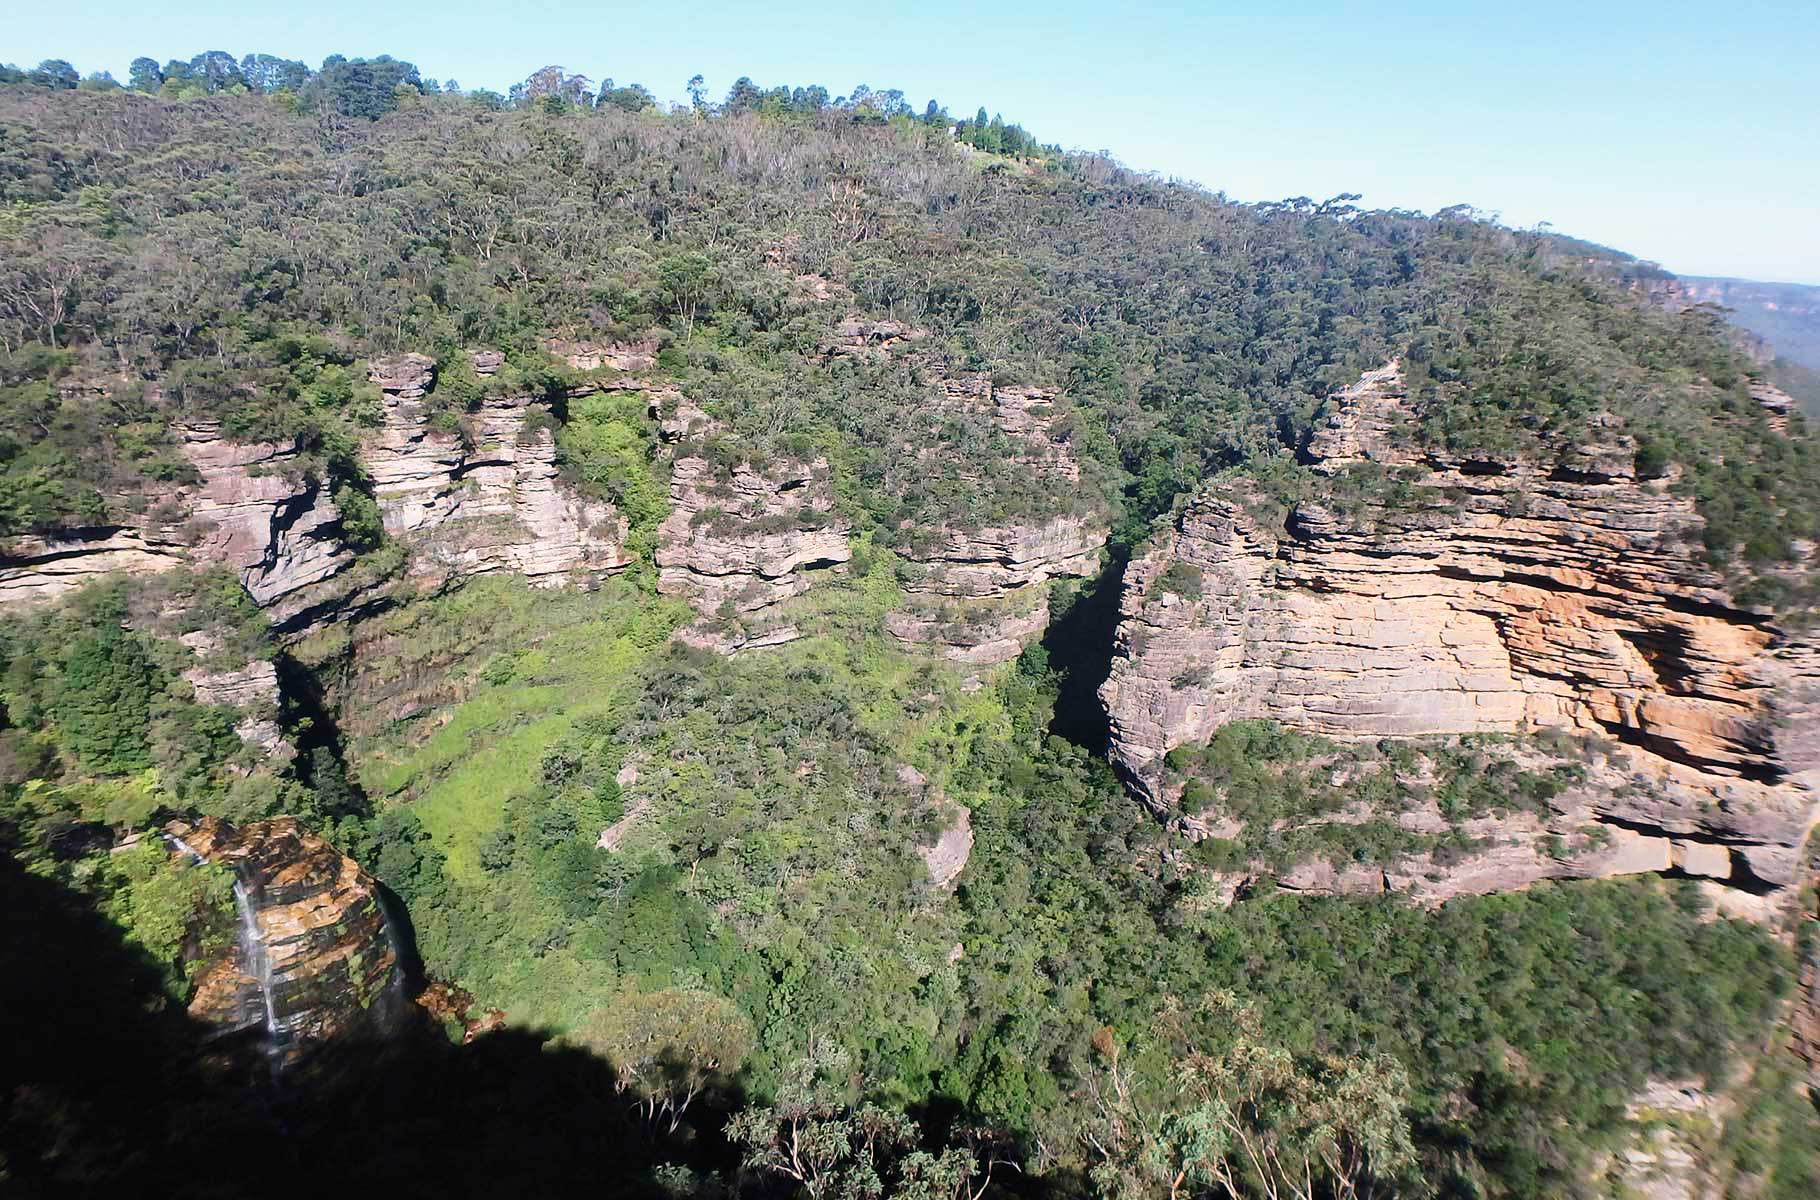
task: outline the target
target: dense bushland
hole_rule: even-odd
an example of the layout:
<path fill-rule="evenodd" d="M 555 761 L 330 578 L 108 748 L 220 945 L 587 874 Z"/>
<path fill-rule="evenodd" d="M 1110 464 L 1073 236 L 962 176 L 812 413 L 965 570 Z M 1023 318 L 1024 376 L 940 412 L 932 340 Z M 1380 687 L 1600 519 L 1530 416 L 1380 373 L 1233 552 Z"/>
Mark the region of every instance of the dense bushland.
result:
<path fill-rule="evenodd" d="M 1789 972 L 1788 953 L 1763 930 L 1708 914 L 1691 885 L 1646 881 L 1548 886 L 1438 909 L 1261 894 L 1227 909 L 1211 902 L 1196 855 L 1133 804 L 1098 753 L 1051 734 L 1067 685 L 1040 648 L 983 679 L 895 647 L 879 620 L 903 599 L 896 548 L 937 526 L 1101 512 L 1129 546 L 1184 492 L 1223 472 L 1282 502 L 1329 489 L 1295 460 L 1327 394 L 1395 354 L 1405 361 L 1414 405 L 1398 435 L 1448 456 L 1554 455 L 1615 415 L 1648 473 L 1673 473 L 1707 516 L 1707 552 L 1762 597 L 1798 609 L 1820 510 L 1820 472 L 1799 419 L 1784 437 L 1748 395 L 1752 368 L 1706 315 L 1661 312 L 1585 246 L 1452 213 L 1360 212 L 1345 198 L 1250 206 L 1047 147 L 1002 120 L 911 113 L 898 95 L 753 88 L 665 113 L 640 89 L 539 73 L 512 98 L 432 86 L 400 61 L 141 65 L 129 91 L 44 68 L 0 93 L 0 537 L 161 518 L 160 499 L 189 475 L 172 430 L 211 419 L 236 438 L 296 441 L 377 572 L 389 561 L 356 450 L 380 416 L 365 362 L 404 349 L 437 357 L 436 420 L 452 433 L 490 391 L 548 399 L 564 476 L 627 514 L 640 564 L 594 593 L 544 593 L 491 577 L 414 599 L 284 649 L 333 710 L 272 713 L 302 749 L 295 761 L 248 751 L 229 711 L 197 703 L 185 671 L 279 654 L 235 580 L 182 573 L 105 587 L 1 624 L 0 832 L 9 852 L 113 919 L 172 1001 L 183 996 L 176 948 L 211 937 L 219 894 L 104 847 L 170 813 L 298 814 L 374 871 L 407 903 L 427 966 L 553 1044 L 530 1071 L 558 1069 L 591 1114 L 624 1083 L 599 1145 L 639 1183 L 687 1195 L 745 1176 L 820 1194 L 954 1195 L 1002 1157 L 1055 1190 L 1263 1192 L 1276 1181 L 1234 1147 L 1264 1136 L 1329 1188 L 1370 1177 L 1404 1195 L 1566 1195 L 1622 1130 L 1626 1099 L 1650 1076 L 1724 1076 L 1733 1055 L 1761 1040 Z M 856 550 L 848 572 L 796 602 L 802 641 L 729 661 L 672 644 L 686 606 L 654 595 L 650 558 L 668 497 L 655 430 L 635 399 L 576 392 L 545 340 L 650 339 L 657 381 L 677 386 L 726 426 L 702 451 L 717 464 L 825 456 Z M 1248 723 L 1176 757 L 1192 799 L 1246 822 L 1245 858 L 1395 853 L 1385 828 L 1324 842 L 1308 819 L 1359 797 L 1396 807 L 1398 747 L 1341 749 Z M 1034 478 L 987 421 L 935 404 L 936 370 L 1065 389 L 1056 418 L 1084 466 L 1077 490 Z M 1561 780 L 1458 744 L 1432 748 L 1449 816 L 1533 802 Z M 849 312 L 931 331 L 914 358 L 868 360 L 824 353 Z M 921 855 L 968 809 L 972 860 L 952 892 L 932 888 Z M 1767 1159 L 1803 1144 L 1799 1110 L 1763 1095 L 1781 1141 L 1739 1151 Z M 475 347 L 507 354 L 491 381 L 465 365 Z M 826 1152 L 811 1173 L 783 1149 L 806 1136 Z M 1326 780 L 1335 755 L 1357 774 L 1344 797 Z M 581 1049 L 606 1054 L 623 1075 L 604 1080 Z M 1077 596 L 1055 591 L 1059 629 Z M 205 656 L 175 639 L 206 630 Z"/>

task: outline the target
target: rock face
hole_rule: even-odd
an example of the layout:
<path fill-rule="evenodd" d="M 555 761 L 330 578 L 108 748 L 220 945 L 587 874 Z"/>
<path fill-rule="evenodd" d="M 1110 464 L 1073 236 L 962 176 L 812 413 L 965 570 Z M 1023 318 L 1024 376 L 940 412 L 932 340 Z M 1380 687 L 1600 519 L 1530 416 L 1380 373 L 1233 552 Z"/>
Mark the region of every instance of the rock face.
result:
<path fill-rule="evenodd" d="M 1726 1194 L 1710 1169 L 1711 1150 L 1734 1107 L 1723 1095 L 1711 1095 L 1699 1080 L 1650 1082 L 1626 1107 L 1627 1143 L 1596 1161 L 1593 1180 L 1599 1195 L 1624 1200 L 1700 1200 Z"/>
<path fill-rule="evenodd" d="M 1044 520 L 979 528 L 945 527 L 927 531 L 910 530 L 900 553 L 914 568 L 904 587 L 910 603 L 885 619 L 886 632 L 907 645 L 931 647 L 944 657 L 974 665 L 998 664 L 1014 658 L 1046 629 L 1050 618 L 1046 585 L 1054 579 L 1088 577 L 1097 571 L 1108 528 L 1098 516 L 1063 514 Z M 1081 470 L 1066 437 L 1056 432 L 1056 389 L 995 386 L 988 374 L 941 374 L 938 409 L 981 413 L 1023 450 L 1016 465 L 1052 481 L 1061 495 L 1075 490 Z"/>
<path fill-rule="evenodd" d="M 489 398 L 464 419 L 464 432 L 432 428 L 431 414 L 420 401 L 429 384 L 434 363 L 420 354 L 374 363 L 369 374 L 384 396 L 384 427 L 362 450 L 387 533 L 412 538 L 418 551 L 413 566 L 420 573 L 444 578 L 503 572 L 521 573 L 538 586 L 558 586 L 575 578 L 590 582 L 627 565 L 625 519 L 610 506 L 563 494 L 558 485 L 553 424 L 547 406 L 522 398 Z M 477 355 L 476 370 L 498 365 Z"/>
<path fill-rule="evenodd" d="M 1661 782 L 1648 799 L 1605 818 L 1658 836 L 1670 833 L 1729 846 L 1755 882 L 1778 886 L 1792 882 L 1796 850 L 1813 817 L 1814 745 L 1820 738 L 1814 647 L 1791 639 L 1765 615 L 1736 605 L 1693 553 L 1700 524 L 1690 501 L 1633 475 L 1625 441 L 1582 449 L 1562 464 L 1412 462 L 1386 443 L 1402 388 L 1394 364 L 1346 392 L 1308 449 L 1318 470 L 1334 471 L 1367 458 L 1418 469 L 1435 498 L 1398 511 L 1372 504 L 1362 520 L 1346 521 L 1317 505 L 1303 504 L 1279 530 L 1259 523 L 1236 496 L 1216 488 L 1196 498 L 1127 570 L 1116 656 L 1101 695 L 1111 719 L 1113 760 L 1147 801 L 1165 808 L 1158 785 L 1164 753 L 1238 718 L 1267 718 L 1330 736 L 1367 737 L 1558 728 L 1599 734 L 1627 745 L 1636 768 Z"/>
<path fill-rule="evenodd" d="M 375 883 L 355 863 L 287 817 L 235 827 L 207 817 L 196 825 L 176 821 L 166 831 L 179 849 L 234 871 L 242 919 L 242 935 L 231 950 L 205 966 L 190 1012 L 226 1032 L 264 1026 L 274 1055 L 284 1062 L 300 1057 L 311 1045 L 342 1034 L 386 1034 L 402 1019 L 403 999 L 398 965 Z"/>
<path fill-rule="evenodd" d="M 1044 632 L 1050 619 L 1046 585 L 1053 579 L 1088 576 L 1095 572 L 1107 532 L 1102 524 L 1084 517 L 1065 516 L 1037 525 L 968 530 L 943 528 L 932 540 L 915 540 L 901 553 L 920 570 L 903 584 L 910 604 L 886 618 L 886 630 L 905 644 L 935 647 L 944 657 L 980 666 L 1009 661 Z"/>
<path fill-rule="evenodd" d="M 325 485 L 301 468 L 299 447 L 265 443 L 239 443 L 224 438 L 217 423 L 203 423 L 181 430 L 182 449 L 202 480 L 185 503 L 198 538 L 191 554 L 195 561 L 235 569 L 252 598 L 263 607 L 278 606 L 343 572 L 355 559 L 341 539 L 340 515 Z"/>
<path fill-rule="evenodd" d="M 926 777 L 909 764 L 902 764 L 897 769 L 897 781 L 906 787 L 922 790 L 925 798 L 931 802 L 944 826 L 933 841 L 918 848 L 929 875 L 931 885 L 938 890 L 951 888 L 964 870 L 970 858 L 974 840 L 970 810 L 929 787 Z"/>
<path fill-rule="evenodd" d="M 658 342 L 653 338 L 632 342 L 568 341 L 557 337 L 544 340 L 545 349 L 567 362 L 569 366 L 578 371 L 598 371 L 603 369 L 620 372 L 648 371 L 656 365 Z"/>
<path fill-rule="evenodd" d="M 691 639 L 726 651 L 791 640 L 797 631 L 776 621 L 775 606 L 808 590 L 814 574 L 850 561 L 849 524 L 834 515 L 827 462 L 778 460 L 761 470 L 742 462 L 725 475 L 705 458 L 684 454 L 673 462 L 670 492 L 672 511 L 659 528 L 656 556 L 661 593 L 685 597 L 705 620 L 692 631 Z"/>
<path fill-rule="evenodd" d="M 186 550 L 180 543 L 149 539 L 141 531 L 127 527 L 109 526 L 64 530 L 55 535 L 20 537 L 0 548 L 0 609 L 48 602 L 110 572 L 156 573 L 182 564 Z"/>
<path fill-rule="evenodd" d="M 355 556 L 341 541 L 341 517 L 324 485 L 306 470 L 296 444 L 230 442 L 215 423 L 199 423 L 178 429 L 179 448 L 195 470 L 197 481 L 174 490 L 170 507 L 182 516 L 173 522 L 149 517 L 143 526 L 68 531 L 57 538 L 19 539 L 0 559 L 0 606 L 46 602 L 109 572 L 151 573 L 184 565 L 225 566 L 234 571 L 255 601 L 271 610 L 279 626 L 320 600 L 323 587 L 353 564 Z"/>
<path fill-rule="evenodd" d="M 609 506 L 566 495 L 558 483 L 553 425 L 547 406 L 522 398 L 490 398 L 458 428 L 434 428 L 424 400 L 434 381 L 434 361 L 417 353 L 372 362 L 368 376 L 384 396 L 384 427 L 362 448 L 387 532 L 417 540 L 416 573 L 439 578 L 513 570 L 542 586 L 592 579 L 627 566 L 624 519 Z M 200 422 L 177 430 L 180 451 L 195 470 L 195 482 L 177 488 L 163 507 L 177 515 L 150 517 L 142 525 L 72 530 L 55 537 L 15 539 L 0 555 L 0 606 L 47 601 L 111 571 L 151 572 L 186 565 L 230 567 L 281 632 L 295 633 L 335 614 L 360 609 L 375 581 L 353 579 L 356 556 L 344 541 L 341 514 L 325 482 L 296 443 L 244 443 L 226 438 L 217 422 Z M 646 347 L 575 348 L 598 367 L 652 362 Z M 504 360 L 498 352 L 475 351 L 471 361 L 482 378 L 497 373 Z"/>
<path fill-rule="evenodd" d="M 289 752 L 289 747 L 275 718 L 281 696 L 275 664 L 270 659 L 256 658 L 234 667 L 222 669 L 211 667 L 209 660 L 220 650 L 220 644 L 210 633 L 199 631 L 180 635 L 179 640 L 203 661 L 183 672 L 183 678 L 193 686 L 197 703 L 208 705 L 223 705 L 238 709 L 243 715 L 234 728 L 242 740 L 269 756 Z"/>
<path fill-rule="evenodd" d="M 822 350 L 826 356 L 858 359 L 883 358 L 902 345 L 923 341 L 930 336 L 928 331 L 893 320 L 873 320 L 854 315 L 840 321 Z"/>

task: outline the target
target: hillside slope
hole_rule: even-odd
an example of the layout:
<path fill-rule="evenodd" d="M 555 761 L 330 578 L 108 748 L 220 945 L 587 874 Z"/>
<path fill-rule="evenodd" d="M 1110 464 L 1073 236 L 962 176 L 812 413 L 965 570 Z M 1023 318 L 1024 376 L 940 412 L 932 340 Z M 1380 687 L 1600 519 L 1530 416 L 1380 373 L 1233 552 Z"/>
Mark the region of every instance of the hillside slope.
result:
<path fill-rule="evenodd" d="M 915 116 L 889 97 L 736 88 L 724 104 L 665 114 L 634 94 L 527 93 L 516 107 L 401 80 L 371 112 L 326 71 L 297 87 L 146 94 L 0 85 L 0 592 L 6 849 L 117 915 L 139 894 L 105 863 L 115 837 L 174 816 L 254 823 L 283 814 L 357 860 L 403 902 L 427 971 L 512 1027 L 608 1058 L 650 1114 L 620 1183 L 708 1190 L 736 1176 L 723 1120 L 854 1119 L 859 1101 L 960 1116 L 945 1171 L 1003 1153 L 1062 1189 L 1162 1186 L 1136 1128 L 1174 1129 L 1185 1064 L 1267 1048 L 1293 1067 L 1299 1104 L 1375 1095 L 1322 1121 L 1390 1120 L 1371 1170 L 1400 1194 L 1558 1195 L 1588 1183 L 1636 1131 L 1627 1105 L 1654 1080 L 1728 1086 L 1728 1053 L 1764 1043 L 1791 988 L 1813 796 L 1820 462 L 1806 421 L 1706 310 L 1668 311 L 1568 242 L 1475 220 L 1302 203 L 1250 206 L 1039 145 L 1015 126 Z M 905 1147 L 881 1162 L 900 1181 L 930 1167 Z M 161 947 L 182 1000 L 186 940 Z M 1094 727 L 1099 687 L 1112 738 L 1066 739 Z"/>

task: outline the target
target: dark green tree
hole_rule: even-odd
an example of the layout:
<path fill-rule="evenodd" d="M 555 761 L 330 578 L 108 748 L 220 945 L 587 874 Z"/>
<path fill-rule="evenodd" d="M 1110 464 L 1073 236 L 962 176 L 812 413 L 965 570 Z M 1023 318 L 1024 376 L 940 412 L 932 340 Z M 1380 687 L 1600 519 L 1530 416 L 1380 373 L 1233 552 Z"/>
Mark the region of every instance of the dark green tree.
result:
<path fill-rule="evenodd" d="M 137 636 L 122 628 L 117 621 L 104 619 L 96 628 L 71 642 L 62 655 L 53 709 L 61 740 L 87 768 L 105 774 L 127 773 L 151 765 L 147 730 L 158 685 L 157 674 Z"/>

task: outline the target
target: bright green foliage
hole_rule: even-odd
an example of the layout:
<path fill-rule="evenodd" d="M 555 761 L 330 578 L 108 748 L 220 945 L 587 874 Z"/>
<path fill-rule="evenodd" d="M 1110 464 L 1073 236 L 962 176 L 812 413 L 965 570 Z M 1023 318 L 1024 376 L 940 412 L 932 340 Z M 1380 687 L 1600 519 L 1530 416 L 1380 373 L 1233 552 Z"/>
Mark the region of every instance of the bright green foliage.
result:
<path fill-rule="evenodd" d="M 1096 1035 L 1107 1029 L 1152 1140 L 1114 1171 L 1136 1189 L 1216 1188 L 1248 1138 L 1270 1138 L 1333 1184 L 1410 1169 L 1443 1195 L 1563 1195 L 1646 1077 L 1718 1073 L 1771 1019 L 1789 957 L 1762 929 L 1708 917 L 1690 890 L 1648 881 L 1547 886 L 1437 909 L 1262 894 L 1224 909 L 1207 902 L 1203 867 L 1387 856 L 1418 847 L 1389 822 L 1322 823 L 1348 802 L 1394 811 L 1418 799 L 1398 779 L 1419 754 L 1448 819 L 1543 803 L 1574 765 L 1521 771 L 1491 742 L 1342 747 L 1250 722 L 1173 757 L 1189 806 L 1241 822 L 1238 839 L 1189 847 L 1138 809 L 1100 755 L 1061 739 L 1062 642 L 977 674 L 904 652 L 879 632 L 915 570 L 894 553 L 960 528 L 1104 517 L 1130 545 L 1186 491 L 1217 478 L 1278 507 L 1298 499 L 1410 509 L 1442 500 L 1381 469 L 1330 481 L 1295 460 L 1328 394 L 1396 355 L 1406 364 L 1411 406 L 1395 437 L 1457 456 L 1552 456 L 1621 421 L 1644 475 L 1674 476 L 1707 518 L 1706 551 L 1749 596 L 1798 610 L 1804 572 L 1778 573 L 1820 529 L 1820 469 L 1801 421 L 1778 433 L 1748 394 L 1754 366 L 1700 317 L 1662 313 L 1574 244 L 1449 213 L 1433 218 L 1302 201 L 1250 207 L 1131 173 L 1098 156 L 1052 153 L 983 108 L 954 136 L 938 105 L 916 121 L 898 92 L 734 87 L 725 105 L 658 114 L 645 94 L 546 68 L 503 99 L 436 90 L 395 59 L 297 64 L 211 55 L 133 68 L 133 95 L 83 88 L 52 62 L 32 87 L 0 90 L 0 426 L 0 536 L 142 520 L 188 473 L 173 430 L 212 419 L 235 439 L 293 444 L 373 572 L 396 562 L 358 457 L 380 411 L 361 364 L 406 349 L 438 355 L 430 428 L 454 436 L 489 396 L 537 400 L 527 435 L 552 431 L 567 484 L 618 507 L 642 566 L 594 591 L 546 592 L 488 577 L 313 636 L 290 652 L 326 688 L 341 746 L 311 747 L 299 781 L 236 747 L 234 715 L 193 704 L 171 611 L 209 611 L 224 667 L 267 652 L 218 578 L 165 605 L 154 588 L 5 622 L 0 836 L 37 854 L 88 823 L 142 824 L 161 806 L 247 818 L 293 810 L 337 840 L 407 901 L 427 966 L 522 1023 L 595 1043 L 628 1062 L 655 1124 L 737 1060 L 750 1107 L 728 1131 L 752 1169 L 818 1194 L 952 1196 L 983 1181 L 971 1150 L 929 1147 L 903 1107 L 950 1107 L 1008 1131 L 1057 1179 L 1085 1177 Z M 689 445 L 727 481 L 738 466 L 825 462 L 838 512 L 855 530 L 849 571 L 786 607 L 802 640 L 730 660 L 670 643 L 688 608 L 653 593 L 649 564 L 669 482 L 642 395 L 567 369 L 544 346 L 547 340 L 646 340 L 660 351 L 649 377 L 712 414 L 716 432 Z M 1082 466 L 1078 487 L 1029 466 L 1031 447 L 940 384 L 1057 386 L 1047 428 Z M 1238 1042 L 1154 1035 L 1166 996 L 1231 995 L 1250 1015 Z M 119 912 L 169 959 L 183 889 L 155 874 L 128 881 Z M 952 891 L 932 890 L 922 853 L 960 805 L 971 814 L 973 856 Z M 838 325 L 850 312 L 906 335 L 894 354 L 834 353 Z M 675 1079 L 648 1066 L 656 1046 L 680 1043 L 695 1066 Z M 490 380 L 468 364 L 477 347 L 507 354 Z M 1164 585 L 1192 597 L 1200 581 L 1179 570 Z"/>
<path fill-rule="evenodd" d="M 656 547 L 656 528 L 668 511 L 667 485 L 657 475 L 653 462 L 655 439 L 641 397 L 606 393 L 583 397 L 569 404 L 568 419 L 558 434 L 559 461 L 566 477 L 575 481 L 584 491 L 607 500 L 628 520 L 627 551 L 643 561 L 649 561 Z"/>
<path fill-rule="evenodd" d="M 1222 870 L 1267 868 L 1280 871 L 1313 856 L 1341 866 L 1356 862 L 1392 862 L 1399 856 L 1432 850 L 1442 859 L 1479 848 L 1460 828 L 1466 820 L 1495 813 L 1544 811 L 1547 800 L 1585 777 L 1583 758 L 1604 752 L 1590 741 L 1577 742 L 1555 732 L 1528 740 L 1486 735 L 1381 740 L 1376 743 L 1342 743 L 1298 732 L 1268 720 L 1244 720 L 1221 726 L 1204 746 L 1179 746 L 1166 757 L 1170 785 L 1180 785 L 1182 809 L 1211 821 L 1237 821 L 1237 834 L 1203 839 L 1189 852 L 1198 863 Z M 1396 824 L 1396 815 L 1426 802 L 1454 828 L 1441 838 L 1413 833 Z"/>
<path fill-rule="evenodd" d="M 245 746 L 235 728 L 243 719 L 279 716 L 269 705 L 244 710 L 198 704 L 185 670 L 233 671 L 272 652 L 264 618 L 230 574 L 174 572 L 85 589 L 59 607 L 27 612 L 0 622 L 0 692 L 9 726 L 0 733 L 0 825 L 13 824 L 19 845 L 39 847 L 86 822 L 129 828 L 144 825 L 161 807 L 247 820 L 287 812 L 313 817 L 318 813 L 291 775 L 288 757 L 258 755 Z M 207 649 L 202 661 L 177 639 L 186 633 L 202 633 Z"/>
<path fill-rule="evenodd" d="M 166 850 L 156 836 L 149 836 L 127 849 L 94 859 L 89 886 L 100 895 L 100 908 L 162 968 L 174 1000 L 181 1002 L 188 997 L 187 965 L 206 959 L 232 941 L 234 924 L 233 875 L 224 867 L 193 863 Z"/>

